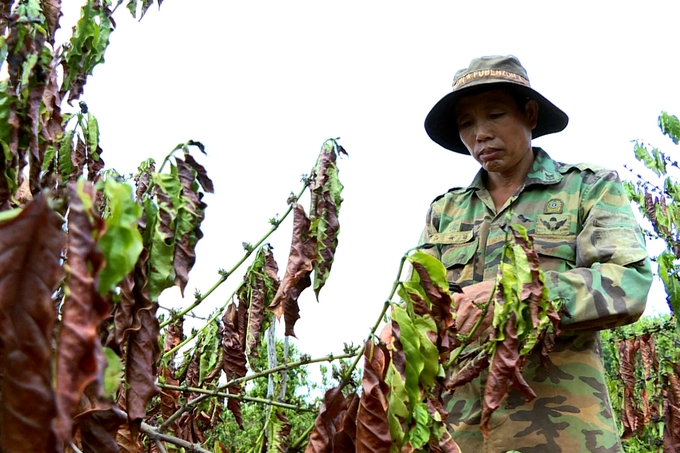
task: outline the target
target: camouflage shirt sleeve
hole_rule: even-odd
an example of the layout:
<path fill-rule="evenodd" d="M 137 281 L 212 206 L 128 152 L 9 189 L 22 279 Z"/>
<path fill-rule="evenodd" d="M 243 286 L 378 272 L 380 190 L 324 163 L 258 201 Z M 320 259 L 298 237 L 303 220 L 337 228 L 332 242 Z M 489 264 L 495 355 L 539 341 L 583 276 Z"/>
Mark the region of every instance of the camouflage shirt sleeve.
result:
<path fill-rule="evenodd" d="M 584 183 L 581 198 L 581 210 L 582 228 L 576 239 L 576 267 L 565 272 L 546 271 L 546 281 L 552 300 L 561 299 L 565 302 L 568 314 L 562 319 L 565 330 L 599 330 L 627 324 L 636 321 L 644 310 L 652 278 L 650 262 L 645 248 L 644 239 L 616 172 L 608 170 L 591 171 L 587 170 L 582 173 Z"/>

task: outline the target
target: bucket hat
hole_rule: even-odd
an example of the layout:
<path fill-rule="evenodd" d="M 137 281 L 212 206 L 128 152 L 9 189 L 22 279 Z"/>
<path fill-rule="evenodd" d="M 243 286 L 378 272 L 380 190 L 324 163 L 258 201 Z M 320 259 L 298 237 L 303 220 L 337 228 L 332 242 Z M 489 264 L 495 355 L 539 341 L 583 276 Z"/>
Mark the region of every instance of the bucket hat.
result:
<path fill-rule="evenodd" d="M 455 103 L 462 97 L 491 89 L 504 88 L 517 92 L 537 102 L 539 107 L 536 127 L 532 130 L 532 138 L 538 137 L 563 130 L 567 126 L 568 116 L 561 110 L 539 93 L 531 88 L 526 70 L 515 56 L 489 56 L 473 59 L 468 67 L 460 70 L 455 74 L 453 84 L 453 91 L 442 98 L 431 110 L 425 119 L 425 129 L 431 139 L 443 147 L 461 154 L 470 154 L 460 138 L 455 111 Z"/>

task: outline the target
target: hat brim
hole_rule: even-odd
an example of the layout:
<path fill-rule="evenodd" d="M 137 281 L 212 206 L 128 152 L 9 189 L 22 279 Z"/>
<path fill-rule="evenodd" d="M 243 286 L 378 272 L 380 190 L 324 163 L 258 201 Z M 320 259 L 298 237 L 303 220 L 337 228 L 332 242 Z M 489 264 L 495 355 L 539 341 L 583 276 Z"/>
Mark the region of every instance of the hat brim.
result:
<path fill-rule="evenodd" d="M 431 139 L 446 149 L 463 154 L 470 154 L 461 140 L 459 134 L 455 110 L 455 103 L 462 97 L 493 89 L 504 88 L 524 94 L 530 99 L 536 101 L 539 107 L 536 127 L 532 130 L 532 139 L 545 135 L 561 131 L 568 125 L 568 117 L 565 113 L 536 91 L 529 87 L 510 82 L 502 82 L 494 81 L 490 83 L 478 83 L 472 86 L 456 90 L 443 97 L 431 110 L 425 119 L 425 129 Z"/>

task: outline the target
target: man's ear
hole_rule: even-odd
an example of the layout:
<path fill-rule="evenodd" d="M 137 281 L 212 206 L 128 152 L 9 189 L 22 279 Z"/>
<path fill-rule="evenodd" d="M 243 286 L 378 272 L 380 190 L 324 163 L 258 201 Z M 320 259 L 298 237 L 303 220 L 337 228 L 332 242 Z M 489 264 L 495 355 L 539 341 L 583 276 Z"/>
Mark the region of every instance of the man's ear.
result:
<path fill-rule="evenodd" d="M 528 120 L 530 128 L 533 130 L 537 126 L 538 111 L 539 107 L 537 102 L 534 100 L 528 100 L 525 106 L 525 114 Z"/>

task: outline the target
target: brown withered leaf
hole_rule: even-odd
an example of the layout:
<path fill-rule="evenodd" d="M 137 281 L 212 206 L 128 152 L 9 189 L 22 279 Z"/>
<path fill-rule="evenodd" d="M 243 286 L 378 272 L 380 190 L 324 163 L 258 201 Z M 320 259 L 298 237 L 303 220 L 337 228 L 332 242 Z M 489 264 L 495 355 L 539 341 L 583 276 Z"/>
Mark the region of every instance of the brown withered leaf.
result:
<path fill-rule="evenodd" d="M 228 382 L 232 380 L 244 377 L 247 372 L 247 365 L 245 353 L 241 347 L 241 342 L 238 334 L 237 315 L 237 311 L 236 306 L 232 303 L 228 307 L 222 319 L 223 327 L 222 349 L 223 355 L 223 359 L 221 365 L 225 373 Z M 234 398 L 228 398 L 227 406 L 234 416 L 240 428 L 243 429 L 243 423 L 240 404 L 240 401 Z M 230 394 L 239 394 L 241 390 L 241 384 L 237 384 L 228 386 L 228 390 Z"/>
<path fill-rule="evenodd" d="M 338 242 L 339 225 L 338 214 L 341 206 L 342 200 L 335 191 L 342 186 L 333 175 L 337 176 L 337 167 L 335 163 L 337 159 L 334 149 L 324 149 L 320 154 L 315 177 L 311 189 L 311 202 L 310 215 L 317 225 L 316 230 L 316 238 L 317 256 L 314 265 L 315 276 L 314 289 L 317 298 L 330 272 Z"/>
<path fill-rule="evenodd" d="M 283 280 L 273 300 L 268 309 L 274 313 L 279 320 L 283 314 L 285 321 L 285 335 L 294 336 L 294 326 L 299 317 L 298 298 L 302 291 L 311 285 L 310 274 L 313 268 L 316 257 L 316 240 L 310 236 L 310 222 L 306 215 L 303 207 L 296 203 L 293 207 L 294 216 L 293 225 L 293 235 L 287 267 Z"/>
<path fill-rule="evenodd" d="M 205 192 L 214 193 L 214 186 L 212 180 L 208 177 L 206 169 L 200 164 L 189 154 L 185 152 L 185 160 L 188 165 L 196 172 L 196 178 L 199 183 Z"/>
<path fill-rule="evenodd" d="M 125 417 L 121 414 L 113 409 L 101 410 L 95 409 L 79 415 L 77 422 L 80 426 L 82 449 L 83 453 L 116 453 L 120 452 L 120 448 L 116 440 L 119 427 L 125 423 Z"/>
<path fill-rule="evenodd" d="M 663 449 L 664 453 L 675 453 L 680 451 L 680 365 L 673 362 L 673 373 L 669 373 L 666 394 L 667 399 L 664 402 L 664 414 L 665 418 L 664 431 L 664 442 Z"/>
<path fill-rule="evenodd" d="M 528 402 L 537 396 L 524 380 L 521 374 L 523 364 L 519 356 L 519 345 L 516 327 L 516 318 L 515 313 L 511 313 L 506 322 L 504 330 L 505 340 L 497 344 L 496 349 L 492 357 L 484 395 L 480 426 L 480 430 L 484 436 L 488 438 L 488 424 L 492 413 L 497 410 L 511 386 L 519 391 Z"/>
<path fill-rule="evenodd" d="M 449 379 L 445 383 L 445 388 L 449 391 L 453 391 L 457 388 L 470 382 L 480 375 L 482 371 L 487 370 L 489 363 L 488 354 L 484 351 L 482 351 L 473 358 L 468 359 L 459 370 L 451 375 Z"/>
<path fill-rule="evenodd" d="M 432 305 L 429 311 L 435 322 L 439 333 L 436 344 L 440 353 L 442 360 L 446 360 L 449 351 L 453 350 L 459 343 L 456 337 L 456 332 L 452 309 L 454 305 L 450 295 L 445 291 L 432 283 L 431 279 L 423 265 L 413 261 L 412 266 L 417 273 L 420 279 L 420 283 Z"/>
<path fill-rule="evenodd" d="M 356 423 L 356 453 L 389 452 L 392 444 L 387 416 L 389 387 L 385 382 L 385 377 L 390 361 L 390 356 L 386 347 L 380 344 L 375 345 L 370 341 L 366 343 L 364 355 L 364 370 L 362 378 L 362 391 Z"/>
<path fill-rule="evenodd" d="M 179 180 L 182 186 L 181 193 L 181 197 L 184 202 L 183 211 L 188 215 L 192 217 L 192 225 L 195 225 L 193 230 L 187 232 L 179 237 L 175 237 L 175 244 L 173 265 L 175 269 L 175 277 L 174 282 L 180 289 L 181 294 L 184 295 L 184 290 L 188 282 L 188 275 L 196 261 L 195 249 L 197 242 L 201 239 L 203 235 L 200 229 L 200 225 L 203 221 L 206 204 L 202 202 L 198 193 L 194 192 L 193 184 L 194 182 L 194 173 L 191 167 L 186 163 L 180 159 L 176 159 Z"/>
<path fill-rule="evenodd" d="M 645 380 L 650 380 L 652 376 L 656 376 L 659 370 L 659 365 L 657 357 L 654 339 L 651 334 L 647 333 L 639 337 L 640 339 L 640 352 L 644 370 L 644 376 Z"/>
<path fill-rule="evenodd" d="M 40 129 L 41 125 L 40 111 L 42 106 L 42 102 L 46 87 L 46 80 L 41 67 L 40 72 L 40 82 L 31 88 L 29 93 L 26 117 L 28 121 L 27 125 L 29 130 L 24 132 L 28 139 L 29 153 L 29 185 L 32 194 L 37 194 L 40 190 L 40 173 L 43 161 L 43 156 L 39 142 Z"/>
<path fill-rule="evenodd" d="M 113 312 L 114 324 L 106 343 L 107 346 L 115 351 L 122 356 L 122 349 L 128 337 L 129 332 L 140 329 L 139 319 L 135 317 L 135 307 L 136 303 L 135 296 L 135 278 L 134 276 L 135 270 L 125 276 L 119 285 L 121 298 L 119 302 L 114 305 Z"/>
<path fill-rule="evenodd" d="M 63 15 L 61 11 L 62 0 L 43 0 L 41 3 L 45 17 L 48 32 L 49 36 L 49 42 L 54 45 L 54 40 L 55 34 L 59 26 L 59 20 Z"/>
<path fill-rule="evenodd" d="M 278 267 L 270 247 L 263 247 L 257 252 L 262 254 L 264 259 L 263 267 L 257 267 L 249 270 L 244 279 L 245 285 L 239 293 L 239 313 L 243 309 L 243 319 L 239 318 L 239 333 L 247 356 L 256 357 L 261 335 L 262 327 L 265 320 L 265 310 L 267 302 L 278 289 L 279 285 L 278 276 Z"/>
<path fill-rule="evenodd" d="M 99 339 L 98 327 L 109 315 L 110 310 L 108 302 L 101 297 L 97 287 L 98 275 L 103 267 L 105 259 L 94 238 L 100 236 L 105 228 L 105 222 L 95 213 L 86 211 L 75 184 L 68 185 L 70 204 L 68 221 L 69 229 L 67 251 L 68 275 L 66 281 L 67 289 L 62 311 L 62 321 L 58 339 L 56 387 L 57 405 L 59 413 L 57 425 L 63 439 L 70 439 L 71 422 L 86 387 L 95 382 L 98 388 L 97 393 L 101 393 L 103 389 L 102 377 L 106 362 Z M 94 198 L 95 192 L 93 185 L 86 184 L 83 189 L 87 195 Z"/>
<path fill-rule="evenodd" d="M 139 437 L 139 434 L 133 435 L 128 425 L 124 424 L 119 427 L 116 437 L 116 441 L 120 449 L 120 453 L 145 453 L 144 447 Z"/>
<path fill-rule="evenodd" d="M 0 410 L 0 443 L 4 451 L 41 452 L 57 452 L 57 436 L 51 425 L 56 415 L 56 403 L 52 383 L 52 336 L 57 314 L 50 296 L 61 280 L 60 254 L 64 240 L 60 219 L 49 207 L 46 199 L 41 193 L 15 218 L 0 224 L 0 339 L 3 345 L 2 366 L 4 373 L 1 385 L 2 403 Z"/>
<path fill-rule="evenodd" d="M 183 326 L 184 318 L 180 317 L 173 322 L 167 326 L 164 347 L 163 353 L 165 354 L 176 347 L 182 342 L 183 338 Z"/>
<path fill-rule="evenodd" d="M 355 444 L 357 425 L 357 415 L 360 402 L 360 398 L 357 394 L 353 393 L 346 398 L 347 409 L 343 417 L 342 422 L 333 439 L 333 452 L 357 452 Z"/>
<path fill-rule="evenodd" d="M 103 152 L 101 147 L 97 146 L 96 150 L 89 150 L 87 154 L 88 180 L 94 183 L 100 181 L 100 172 L 105 168 L 105 163 L 101 156 Z"/>
<path fill-rule="evenodd" d="M 635 373 L 637 352 L 639 348 L 640 343 L 638 338 L 629 338 L 619 343 L 620 370 L 619 372 L 624 385 L 624 397 L 623 406 L 621 412 L 621 422 L 624 429 L 621 435 L 622 439 L 627 439 L 632 437 L 637 429 L 641 411 L 638 405 L 638 400 L 635 394 L 635 388 L 636 380 Z"/>
<path fill-rule="evenodd" d="M 156 365 L 160 355 L 160 348 L 158 342 L 160 332 L 158 320 L 156 316 L 157 304 L 149 299 L 146 287 L 147 283 L 145 267 L 148 256 L 148 250 L 143 250 L 135 267 L 135 317 L 138 321 L 140 327 L 135 330 L 130 329 L 126 355 L 126 382 L 127 386 L 126 401 L 128 420 L 131 425 L 140 423 L 146 414 L 146 406 L 149 400 L 161 390 L 155 384 L 156 376 Z"/>
<path fill-rule="evenodd" d="M 332 441 L 339 428 L 342 427 L 347 408 L 347 402 L 340 388 L 336 387 L 330 389 L 325 393 L 323 402 L 315 421 L 314 427 L 309 436 L 309 440 L 304 453 L 332 453 Z"/>
<path fill-rule="evenodd" d="M 178 402 L 180 395 L 180 391 L 166 388 L 162 388 L 160 393 L 161 407 L 161 413 L 165 421 L 178 410 Z M 159 374 L 164 380 L 165 384 L 169 385 L 178 386 L 179 382 L 175 377 L 171 369 L 167 366 L 163 366 Z M 176 420 L 172 427 L 174 432 L 179 432 L 179 427 Z"/>

